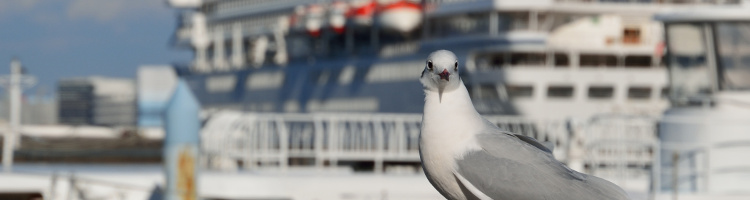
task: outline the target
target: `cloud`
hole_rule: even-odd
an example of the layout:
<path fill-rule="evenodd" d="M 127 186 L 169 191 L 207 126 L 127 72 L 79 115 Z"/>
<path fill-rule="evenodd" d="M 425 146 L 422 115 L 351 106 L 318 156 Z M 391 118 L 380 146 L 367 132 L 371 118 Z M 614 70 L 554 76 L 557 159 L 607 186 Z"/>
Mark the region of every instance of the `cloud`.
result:
<path fill-rule="evenodd" d="M 38 0 L 18 0 L 16 1 L 0 1 L 0 8 L 4 9 L 5 10 L 16 10 L 18 9 L 27 10 L 35 6 L 40 1 Z"/>
<path fill-rule="evenodd" d="M 34 7 L 39 1 L 40 0 L 22 0 L 17 3 L 18 4 L 23 8 L 27 8 L 26 9 Z"/>
<path fill-rule="evenodd" d="M 0 1 L 0 15 L 9 13 L 14 12 L 28 11 L 29 10 L 35 7 L 40 1 L 38 0 L 13 0 L 9 1 L 5 0 L 1 0 L 3 1 Z"/>
<path fill-rule="evenodd" d="M 160 0 L 74 0 L 69 5 L 67 12 L 68 19 L 93 19 L 102 22 L 106 22 L 121 18 L 138 17 L 161 12 L 164 12 L 164 2 Z"/>

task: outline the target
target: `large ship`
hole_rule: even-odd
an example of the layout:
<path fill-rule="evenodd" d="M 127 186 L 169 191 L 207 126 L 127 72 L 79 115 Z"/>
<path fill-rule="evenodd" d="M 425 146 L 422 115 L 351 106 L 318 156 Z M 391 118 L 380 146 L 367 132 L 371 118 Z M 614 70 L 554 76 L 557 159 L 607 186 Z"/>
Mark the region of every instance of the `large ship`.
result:
<path fill-rule="evenodd" d="M 554 157 L 579 171 L 606 178 L 622 187 L 635 199 L 748 199 L 748 161 L 741 158 L 748 153 L 747 114 L 748 39 L 750 35 L 748 1 L 647 1 L 629 2 L 456 0 L 435 1 L 169 0 L 171 5 L 179 8 L 179 24 L 172 44 L 196 52 L 192 62 L 174 67 L 142 67 L 138 72 L 140 122 L 156 121 L 178 78 L 188 82 L 205 110 L 232 110 L 212 113 L 202 126 L 197 161 L 202 171 L 196 184 L 201 199 L 440 199 L 419 168 L 418 142 L 423 93 L 417 79 L 427 54 L 440 48 L 455 51 L 465 72 L 461 77 L 470 90 L 475 105 L 491 122 L 506 130 L 554 143 Z M 170 172 L 169 165 L 141 165 L 119 166 L 83 164 L 21 164 L 1 176 L 0 199 L 159 199 L 170 186 L 164 175 Z M 175 130 L 171 135 L 189 135 Z"/>
<path fill-rule="evenodd" d="M 653 20 L 653 15 L 660 11 L 699 6 L 731 7 L 741 5 L 740 1 L 700 2 L 674 2 L 564 1 L 544 0 L 522 1 L 468 0 L 445 1 L 441 0 L 412 1 L 398 0 L 309 1 L 299 0 L 261 1 L 210 1 L 170 0 L 171 5 L 179 9 L 179 23 L 173 39 L 174 46 L 194 51 L 196 57 L 189 63 L 176 66 L 179 75 L 187 80 L 205 109 L 295 113 L 318 112 L 354 112 L 421 113 L 423 98 L 418 76 L 424 66 L 426 55 L 435 50 L 448 49 L 458 54 L 460 66 L 466 69 L 461 78 L 469 89 L 475 105 L 481 113 L 555 118 L 586 117 L 603 113 L 657 115 L 670 105 L 666 98 L 667 72 L 661 57 L 665 53 L 662 24 Z"/>

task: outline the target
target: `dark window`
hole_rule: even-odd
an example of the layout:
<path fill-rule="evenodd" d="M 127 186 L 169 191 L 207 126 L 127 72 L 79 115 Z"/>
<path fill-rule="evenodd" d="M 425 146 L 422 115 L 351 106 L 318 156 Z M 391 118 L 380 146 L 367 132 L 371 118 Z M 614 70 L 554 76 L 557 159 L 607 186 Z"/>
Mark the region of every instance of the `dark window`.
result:
<path fill-rule="evenodd" d="M 627 56 L 624 61 L 625 63 L 624 62 L 625 67 L 647 67 L 651 66 L 651 62 L 652 62 L 651 56 Z"/>
<path fill-rule="evenodd" d="M 588 97 L 594 99 L 604 99 L 611 98 L 613 95 L 613 91 L 614 91 L 613 87 L 609 86 L 597 86 L 593 87 L 588 88 Z"/>
<path fill-rule="evenodd" d="M 568 55 L 559 53 L 555 53 L 557 54 L 554 54 L 555 63 L 553 64 L 557 67 L 565 67 L 569 66 L 569 62 Z"/>
<path fill-rule="evenodd" d="M 548 97 L 555 98 L 568 98 L 573 96 L 573 87 L 571 86 L 550 86 L 548 89 L 547 93 Z"/>
<path fill-rule="evenodd" d="M 601 66 L 608 67 L 613 67 L 617 66 L 617 60 L 615 56 L 613 55 L 606 55 L 588 54 L 584 54 L 580 56 L 580 66 L 583 67 L 597 67 Z"/>
<path fill-rule="evenodd" d="M 514 65 L 544 65 L 546 61 L 546 55 L 542 53 L 512 53 L 511 56 L 511 64 Z"/>
<path fill-rule="evenodd" d="M 647 99 L 650 97 L 651 93 L 651 88 L 645 87 L 632 87 L 628 89 L 628 98 L 631 99 Z"/>
<path fill-rule="evenodd" d="M 622 43 L 625 44 L 639 44 L 641 40 L 640 34 L 641 32 L 639 28 L 629 27 L 631 28 L 624 28 L 623 33 Z"/>
<path fill-rule="evenodd" d="M 533 87 L 531 86 L 521 86 L 513 85 L 510 85 L 506 86 L 506 91 L 509 97 L 512 98 L 523 98 L 532 97 L 533 93 Z"/>
<path fill-rule="evenodd" d="M 664 98 L 669 98 L 670 92 L 669 88 L 662 88 L 661 91 L 661 97 Z"/>
<path fill-rule="evenodd" d="M 508 59 L 505 58 L 510 56 L 506 53 L 499 53 L 497 54 L 493 54 L 491 58 L 491 66 L 497 68 L 503 67 L 505 65 L 509 64 L 509 63 Z"/>

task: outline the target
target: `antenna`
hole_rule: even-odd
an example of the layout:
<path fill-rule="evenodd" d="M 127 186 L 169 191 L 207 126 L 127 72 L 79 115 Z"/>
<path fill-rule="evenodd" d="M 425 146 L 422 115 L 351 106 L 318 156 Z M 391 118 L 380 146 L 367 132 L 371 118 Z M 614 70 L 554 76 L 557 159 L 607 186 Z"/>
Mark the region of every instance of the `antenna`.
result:
<path fill-rule="evenodd" d="M 33 86 L 36 82 L 36 78 L 28 75 L 23 75 L 23 69 L 20 61 L 16 56 L 11 60 L 10 67 L 11 74 L 0 77 L 0 85 L 8 89 L 10 100 L 10 129 L 4 137 L 3 152 L 3 160 L 2 158 L 4 172 L 8 173 L 12 171 L 13 154 L 15 143 L 19 140 L 17 136 L 21 125 L 20 121 L 21 117 L 21 94 L 23 89 Z"/>

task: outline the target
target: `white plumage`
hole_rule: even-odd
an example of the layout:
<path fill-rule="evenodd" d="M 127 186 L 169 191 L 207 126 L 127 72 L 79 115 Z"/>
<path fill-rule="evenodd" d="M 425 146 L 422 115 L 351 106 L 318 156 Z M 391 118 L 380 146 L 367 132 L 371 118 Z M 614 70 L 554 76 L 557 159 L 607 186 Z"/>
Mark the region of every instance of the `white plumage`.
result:
<path fill-rule="evenodd" d="M 431 184 L 447 199 L 547 199 L 628 199 L 626 193 L 619 187 L 605 180 L 573 171 L 553 158 L 550 150 L 532 138 L 502 131 L 478 114 L 472 104 L 468 92 L 459 76 L 460 67 L 456 57 L 451 51 L 441 50 L 431 53 L 425 64 L 420 80 L 424 87 L 425 102 L 420 141 L 420 155 L 424 170 Z"/>

